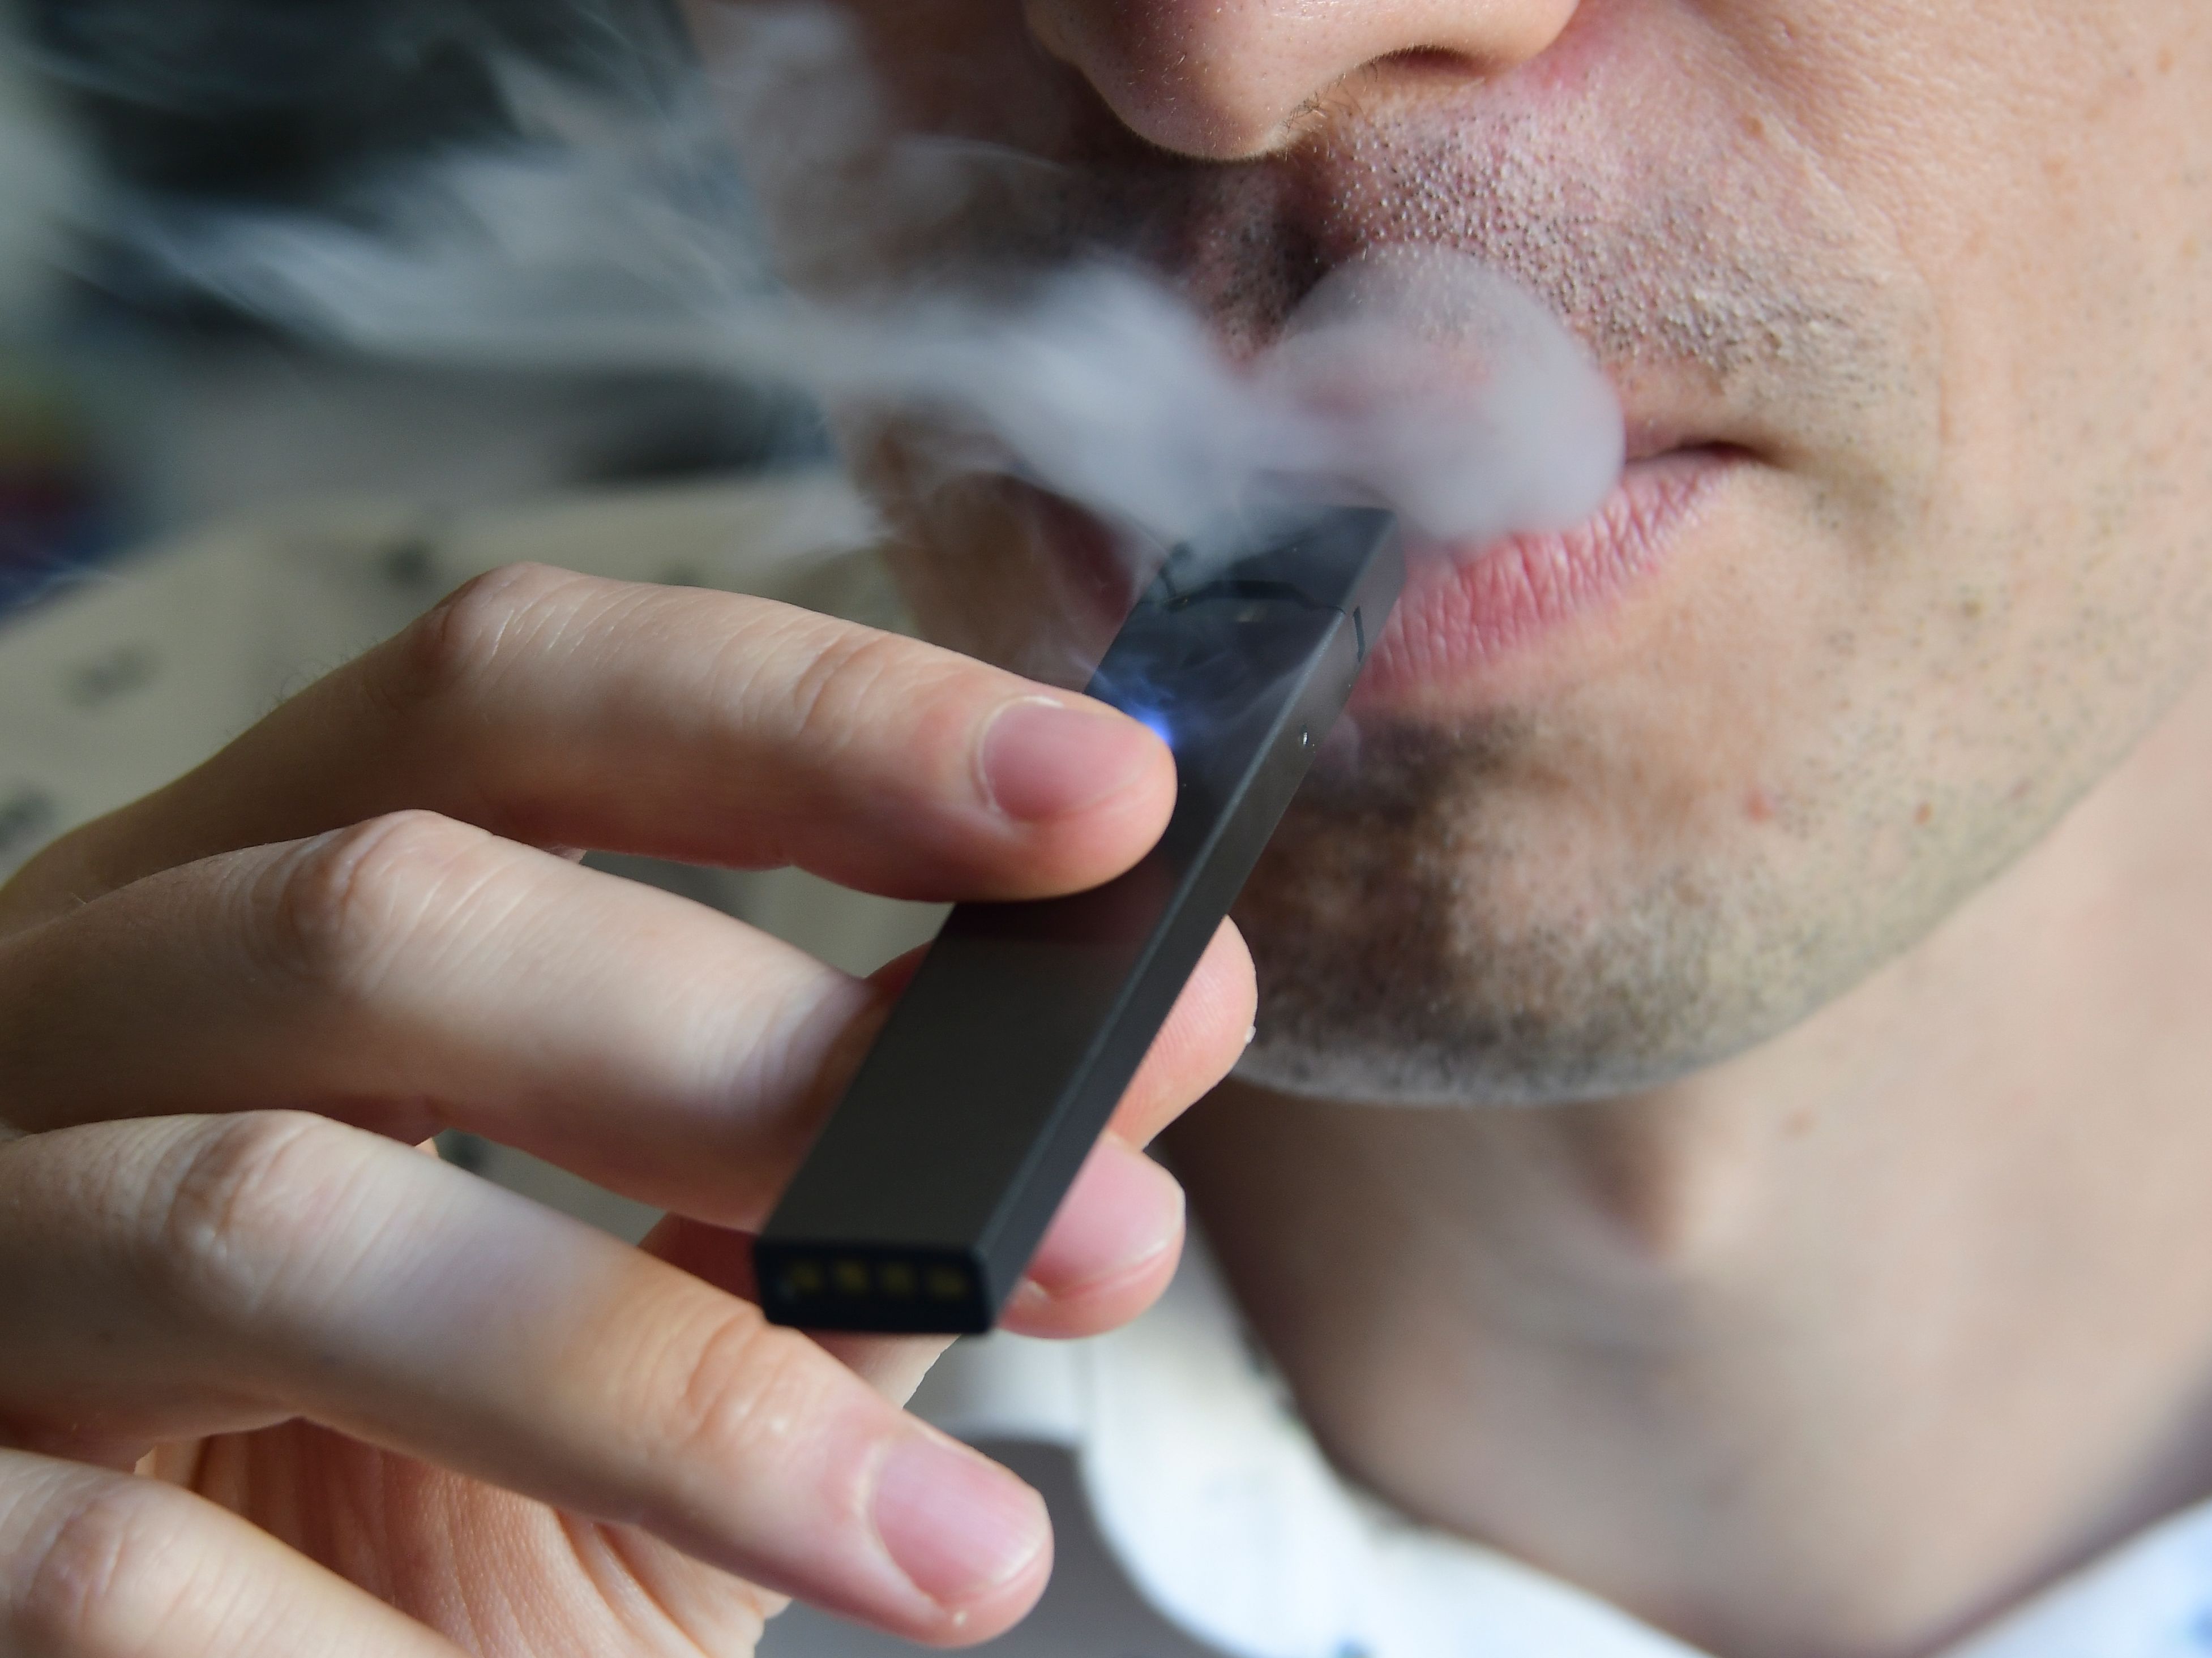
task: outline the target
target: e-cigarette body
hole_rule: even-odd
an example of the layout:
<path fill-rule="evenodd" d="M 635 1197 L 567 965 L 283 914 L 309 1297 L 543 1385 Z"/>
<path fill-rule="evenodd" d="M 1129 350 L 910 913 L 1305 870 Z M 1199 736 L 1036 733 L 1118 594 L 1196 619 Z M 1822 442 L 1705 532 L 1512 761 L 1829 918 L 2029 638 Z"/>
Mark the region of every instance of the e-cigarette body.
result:
<path fill-rule="evenodd" d="M 1393 518 L 1377 508 L 1331 507 L 1267 547 L 1198 569 L 1187 550 L 1172 555 L 1107 650 L 1088 691 L 1160 731 L 1176 756 L 1179 797 L 1164 836 L 1136 866 L 1099 888 L 1057 899 L 957 905 L 755 1245 L 761 1303 L 774 1321 L 828 1330 L 963 1333 L 988 1329 L 1341 709 L 1403 584 L 1402 556 Z"/>

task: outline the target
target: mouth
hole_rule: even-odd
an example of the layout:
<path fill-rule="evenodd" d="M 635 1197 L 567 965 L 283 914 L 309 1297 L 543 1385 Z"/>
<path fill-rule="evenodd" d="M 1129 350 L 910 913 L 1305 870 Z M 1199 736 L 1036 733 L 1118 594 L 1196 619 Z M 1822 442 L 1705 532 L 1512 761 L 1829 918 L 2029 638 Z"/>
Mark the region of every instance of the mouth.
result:
<path fill-rule="evenodd" d="M 1728 444 L 1686 444 L 1667 447 L 1636 443 L 1613 489 L 1589 519 L 1565 531 L 1516 535 L 1480 544 L 1419 543 L 1411 547 L 1406 590 L 1354 695 L 1355 708 L 1412 708 L 1444 695 L 1455 702 L 1503 683 L 1540 656 L 1557 653 L 1636 590 L 1658 578 L 1728 478 L 1752 460 L 1747 451 Z"/>

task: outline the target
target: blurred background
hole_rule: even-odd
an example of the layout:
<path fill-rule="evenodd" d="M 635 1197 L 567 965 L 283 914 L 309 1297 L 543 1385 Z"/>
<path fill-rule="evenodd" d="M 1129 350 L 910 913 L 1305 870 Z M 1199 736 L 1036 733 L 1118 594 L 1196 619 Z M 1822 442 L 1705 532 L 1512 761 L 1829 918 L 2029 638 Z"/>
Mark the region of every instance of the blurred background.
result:
<path fill-rule="evenodd" d="M 743 211 L 712 120 L 694 119 L 698 75 L 661 0 L 8 0 L 0 7 L 0 579 L 16 602 L 61 571 L 221 517 L 322 496 L 392 491 L 453 507 L 514 499 L 560 486 L 604 486 L 821 465 L 829 454 L 817 418 L 800 400 L 684 367 L 681 331 L 646 328 L 670 303 L 637 262 L 639 231 L 605 210 Z M 504 162 L 503 194 L 475 218 L 443 182 L 458 167 Z"/>
<path fill-rule="evenodd" d="M 644 580 L 760 592 L 894 628 L 902 622 L 867 552 L 873 525 L 842 478 L 817 413 L 799 397 L 713 370 L 675 274 L 689 261 L 743 264 L 746 206 L 687 46 L 664 0 L 0 0 L 0 879 L 56 835 L 187 769 L 304 683 L 398 627 L 472 573 L 522 557 Z M 937 911 L 854 898 L 791 872 L 740 875 L 599 859 L 795 938 L 850 970 L 867 971 L 934 929 Z M 457 1160 L 631 1236 L 649 1214 L 500 1149 L 456 1138 L 444 1148 Z"/>

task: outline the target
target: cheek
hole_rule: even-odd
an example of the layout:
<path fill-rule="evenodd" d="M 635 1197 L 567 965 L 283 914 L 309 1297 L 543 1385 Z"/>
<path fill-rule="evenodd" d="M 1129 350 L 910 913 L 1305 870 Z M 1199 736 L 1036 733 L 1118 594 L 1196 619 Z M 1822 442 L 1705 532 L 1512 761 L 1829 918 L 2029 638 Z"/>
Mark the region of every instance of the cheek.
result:
<path fill-rule="evenodd" d="M 2196 665 L 2208 613 L 2205 524 L 2212 507 L 2212 16 L 2198 0 L 2088 8 L 2062 0 L 1996 0 L 1970 7 L 1928 6 L 1918 0 L 1724 0 L 1711 15 L 1756 80 L 1785 89 L 1790 125 L 1849 197 L 1881 218 L 1936 308 L 1929 351 L 1941 366 L 1940 468 L 1929 523 L 1900 528 L 1899 547 L 1929 568 L 1901 574 L 1895 586 L 1923 598 L 1923 614 L 1893 618 L 1928 634 L 1931 673 L 1978 662 L 1994 683 L 2074 680 L 2063 695 L 2102 702 L 2113 731 L 2134 730 Z M 2141 691 L 2094 687 L 2117 671 Z"/>
<path fill-rule="evenodd" d="M 2132 735 L 2197 667 L 2208 636 L 2207 520 L 2212 507 L 2212 16 L 2197 0 L 2152 0 L 2124 8 L 2078 7 L 2056 0 L 2008 0 L 1974 10 L 1976 28 L 2004 28 L 2011 49 L 1923 53 L 1942 77 L 1930 86 L 1901 80 L 1898 130 L 1863 151 L 1892 173 L 1873 186 L 1891 203 L 1911 256 L 1939 298 L 1943 367 L 1942 552 L 1953 581 L 1936 596 L 1950 633 L 1996 657 L 1998 675 L 2054 681 L 2045 708 L 2064 696 L 2103 705 L 2094 721 Z M 1965 25 L 1929 21 L 1938 8 L 1891 6 L 1901 40 Z"/>

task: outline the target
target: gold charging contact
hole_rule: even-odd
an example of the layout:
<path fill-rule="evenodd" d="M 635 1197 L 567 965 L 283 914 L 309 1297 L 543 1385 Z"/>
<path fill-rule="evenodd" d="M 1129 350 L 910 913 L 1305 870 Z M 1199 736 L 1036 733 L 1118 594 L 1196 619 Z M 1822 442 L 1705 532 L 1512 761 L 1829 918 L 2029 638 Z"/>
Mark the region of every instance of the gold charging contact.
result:
<path fill-rule="evenodd" d="M 971 1283 L 969 1274 L 958 1267 L 943 1265 L 930 1266 L 926 1276 L 928 1293 L 933 1299 L 943 1301 L 961 1301 L 971 1294 Z"/>
<path fill-rule="evenodd" d="M 888 1300 L 909 1303 L 922 1299 L 950 1303 L 966 1302 L 975 1292 L 971 1272 L 958 1265 L 940 1262 L 921 1266 L 899 1259 L 872 1263 L 855 1257 L 840 1257 L 829 1260 L 800 1259 L 786 1263 L 780 1277 L 781 1291 L 787 1300 L 805 1301 L 831 1296 L 843 1300 L 878 1297 Z"/>
<path fill-rule="evenodd" d="M 826 1286 L 826 1277 L 820 1264 L 813 1261 L 803 1260 L 789 1264 L 785 1270 L 782 1281 L 783 1292 L 787 1297 L 799 1298 L 810 1297 L 820 1295 Z"/>

